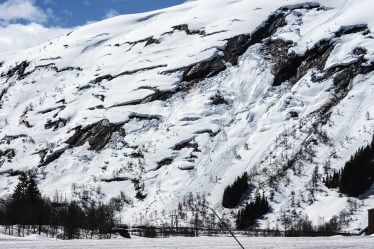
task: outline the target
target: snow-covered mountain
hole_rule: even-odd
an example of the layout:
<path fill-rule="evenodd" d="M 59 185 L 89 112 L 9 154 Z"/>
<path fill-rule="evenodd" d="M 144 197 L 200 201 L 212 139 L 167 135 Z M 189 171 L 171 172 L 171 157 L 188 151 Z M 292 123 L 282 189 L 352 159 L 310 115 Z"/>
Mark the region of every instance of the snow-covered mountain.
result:
<path fill-rule="evenodd" d="M 272 211 L 259 223 L 263 227 L 275 227 L 284 213 L 306 215 L 317 224 L 345 211 L 349 212 L 351 220 L 346 226 L 346 230 L 360 229 L 366 226 L 366 209 L 374 206 L 374 196 L 367 195 L 365 199 L 349 198 L 325 187 L 321 178 L 334 169 L 340 169 L 359 148 L 370 143 L 374 130 L 374 24 L 372 0 L 321 0 L 310 3 L 298 0 L 195 0 L 170 8 L 142 14 L 119 16 L 82 27 L 52 41 L 30 49 L 0 55 L 0 195 L 11 193 L 18 180 L 18 172 L 32 169 L 37 170 L 40 187 L 44 195 L 53 196 L 56 191 L 73 198 L 84 192 L 89 192 L 99 199 L 107 199 L 124 193 L 131 202 L 123 208 L 123 221 L 135 223 L 139 217 L 174 209 L 189 192 L 205 194 L 211 206 L 220 212 L 230 215 L 231 211 L 221 207 L 223 190 L 243 173 L 248 172 L 253 189 L 243 201 L 243 205 L 257 192 L 265 194 L 269 198 Z M 313 172 L 317 172 L 317 183 L 312 183 Z"/>

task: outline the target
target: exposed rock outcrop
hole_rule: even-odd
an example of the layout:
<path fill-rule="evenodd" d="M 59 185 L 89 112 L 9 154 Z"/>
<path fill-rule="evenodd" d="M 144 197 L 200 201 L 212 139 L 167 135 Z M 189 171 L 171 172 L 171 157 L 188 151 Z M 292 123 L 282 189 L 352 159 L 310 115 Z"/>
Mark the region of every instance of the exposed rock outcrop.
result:
<path fill-rule="evenodd" d="M 228 103 L 225 99 L 220 92 L 217 92 L 214 96 L 210 97 L 211 103 L 211 104 L 216 105 L 228 104 Z"/>
<path fill-rule="evenodd" d="M 66 141 L 67 144 L 74 147 L 80 146 L 88 142 L 90 150 L 94 150 L 98 151 L 104 148 L 109 141 L 113 132 L 118 131 L 121 129 L 122 124 L 113 124 L 109 122 L 109 120 L 105 119 L 96 123 L 83 128 L 79 127 L 75 128 L 75 134 Z"/>
<path fill-rule="evenodd" d="M 219 58 L 214 58 L 213 60 L 200 62 L 194 65 L 187 70 L 185 70 L 183 74 L 182 81 L 185 81 L 190 82 L 203 80 L 203 79 L 212 77 L 225 70 L 227 68 L 226 67 L 223 61 Z"/>
<path fill-rule="evenodd" d="M 1 77 L 5 77 L 3 76 L 10 78 L 14 76 L 16 74 L 18 79 L 22 79 L 24 76 L 26 69 L 29 67 L 30 63 L 31 62 L 25 61 L 24 61 L 14 67 L 8 70 L 8 72 L 4 74 L 1 74 Z"/>
<path fill-rule="evenodd" d="M 238 58 L 246 52 L 250 46 L 261 42 L 265 39 L 271 37 L 277 30 L 277 29 L 286 25 L 286 16 L 296 9 L 308 9 L 319 8 L 320 4 L 310 3 L 281 8 L 273 14 L 250 35 L 246 34 L 242 34 L 228 39 L 225 47 L 222 51 L 223 55 L 218 55 L 209 60 L 199 62 L 190 66 L 167 71 L 162 73 L 171 73 L 179 71 L 183 72 L 182 77 L 182 81 L 191 82 L 195 83 L 204 79 L 212 77 L 223 71 L 227 68 L 225 63 L 229 63 L 233 65 L 238 65 Z M 186 88 L 185 85 L 176 91 L 186 91 L 194 85 L 189 83 Z M 177 26 L 179 31 L 189 28 L 184 25 Z M 299 61 L 296 62 L 292 60 L 287 64 L 300 63 Z M 283 78 L 288 78 L 283 76 L 283 77 L 275 82 L 283 80 Z M 283 67 L 279 70 L 284 71 Z M 281 73 L 286 75 L 285 71 Z M 297 59 L 296 55 L 294 59 Z"/>
<path fill-rule="evenodd" d="M 66 126 L 66 125 L 68 121 L 65 119 L 59 118 L 56 120 L 48 120 L 46 124 L 44 125 L 45 129 L 49 129 L 53 128 L 53 130 L 57 130 L 58 128 Z"/>
<path fill-rule="evenodd" d="M 72 147 L 78 147 L 83 145 L 88 142 L 90 150 L 100 151 L 107 145 L 111 138 L 113 132 L 120 132 L 125 137 L 125 131 L 121 127 L 124 123 L 118 124 L 114 124 L 110 123 L 108 119 L 104 119 L 91 125 L 87 126 L 83 128 L 79 126 L 74 129 L 75 131 L 74 135 L 64 142 L 69 145 L 54 151 L 42 150 L 36 153 L 41 156 L 39 167 L 45 166 L 57 159 L 68 149 Z M 56 128 L 57 123 L 51 123 L 45 128 Z"/>
<path fill-rule="evenodd" d="M 18 135 L 7 135 L 0 139 L 0 144 L 9 144 L 14 140 L 18 139 L 19 138 L 24 138 L 29 137 L 25 134 L 20 134 Z"/>
<path fill-rule="evenodd" d="M 132 46 L 132 47 L 140 43 L 144 43 L 144 47 L 146 47 L 152 44 L 160 44 L 160 41 L 156 39 L 152 36 L 148 37 L 147 38 L 132 42 L 125 42 L 128 44 Z M 118 44 L 116 44 L 116 46 L 121 46 Z"/>
<path fill-rule="evenodd" d="M 171 31 L 164 34 L 169 34 L 174 32 L 175 31 L 183 31 L 188 35 L 204 35 L 206 34 L 205 31 L 201 30 L 192 30 L 188 28 L 190 27 L 186 24 L 182 24 L 174 26 L 172 28 L 173 31 Z"/>
<path fill-rule="evenodd" d="M 48 154 L 46 151 L 43 151 L 39 152 L 39 154 L 41 157 L 40 163 L 39 166 L 40 167 L 46 166 L 52 162 L 58 159 L 65 151 L 69 147 L 66 147 L 59 149 Z"/>
<path fill-rule="evenodd" d="M 298 55 L 293 52 L 289 52 L 289 50 L 294 44 L 291 42 L 278 39 L 276 40 L 270 40 L 265 43 L 265 51 L 271 55 L 274 63 L 273 70 L 274 77 L 273 86 L 278 86 L 287 81 L 292 84 L 296 83 L 300 79 L 307 74 L 307 72 L 313 68 L 323 72 L 328 58 L 335 47 L 335 39 L 344 35 L 366 31 L 370 32 L 366 25 L 353 25 L 355 26 L 344 27 L 335 33 L 335 36 L 329 39 L 324 39 L 315 44 L 312 48 L 308 50 L 302 55 Z M 346 65 L 339 65 L 326 71 L 324 79 L 341 70 L 347 67 Z M 366 53 L 365 49 L 357 48 L 352 52 L 357 55 L 362 55 Z M 313 80 L 317 80 L 317 78 L 313 78 Z"/>
<path fill-rule="evenodd" d="M 194 152 L 200 152 L 198 144 L 196 142 L 195 143 L 193 138 L 186 140 L 179 143 L 175 145 L 172 149 L 178 151 L 179 151 L 185 148 L 192 148 Z"/>
<path fill-rule="evenodd" d="M 100 76 L 99 76 L 93 80 L 92 80 L 88 83 L 92 84 L 96 84 L 100 83 L 105 80 L 110 81 L 121 76 L 127 75 L 131 75 L 139 72 L 156 69 L 159 68 L 167 67 L 166 63 L 162 65 L 158 65 L 146 67 L 128 71 L 125 71 L 115 75 L 108 74 Z"/>
<path fill-rule="evenodd" d="M 7 159 L 9 161 L 15 157 L 16 155 L 15 149 L 14 149 L 10 148 L 12 149 L 7 149 L 3 151 L 0 150 L 0 160 L 3 157 Z"/>

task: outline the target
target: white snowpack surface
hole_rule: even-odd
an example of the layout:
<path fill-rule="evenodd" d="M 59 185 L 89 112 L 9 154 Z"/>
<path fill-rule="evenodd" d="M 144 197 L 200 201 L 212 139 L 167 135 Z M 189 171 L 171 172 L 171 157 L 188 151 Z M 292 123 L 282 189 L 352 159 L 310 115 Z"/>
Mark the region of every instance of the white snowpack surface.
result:
<path fill-rule="evenodd" d="M 153 239 L 145 238 L 123 239 L 101 240 L 75 240 L 71 241 L 51 240 L 46 241 L 42 240 L 37 241 L 33 240 L 9 240 L 3 241 L 0 237 L 0 249 L 43 249 L 48 248 L 71 249 L 91 248 L 92 249 L 118 249 L 122 248 L 131 249 L 188 249 L 186 248 L 203 249 L 211 248 L 220 249 L 235 249 L 240 248 L 236 243 L 234 239 L 230 237 L 174 237 L 172 238 L 165 238 Z M 299 249 L 373 249 L 374 237 L 335 237 L 301 238 L 267 237 L 240 237 L 238 238 L 245 248 L 252 249 L 290 249 L 292 248 Z"/>
<path fill-rule="evenodd" d="M 24 60 L 31 62 L 25 73 L 34 71 L 23 79 L 0 77 L 0 90 L 8 88 L 1 101 L 0 116 L 0 138 L 12 135 L 26 135 L 7 143 L 0 143 L 0 150 L 15 149 L 15 157 L 0 163 L 0 195 L 10 194 L 17 183 L 17 177 L 6 174 L 9 170 L 38 169 L 39 183 L 43 195 L 52 196 L 57 191 L 70 198 L 72 194 L 72 184 L 76 184 L 76 189 L 93 193 L 97 199 L 107 200 L 124 192 L 134 203 L 124 207 L 122 221 L 136 224 L 140 217 L 159 217 L 162 210 L 173 210 L 188 192 L 206 194 L 209 202 L 220 214 L 228 212 L 221 207 L 223 189 L 246 171 L 253 175 L 252 183 L 259 192 L 274 196 L 270 203 L 273 211 L 264 217 L 260 227 L 276 227 L 281 213 L 294 211 L 301 215 L 308 215 L 316 225 L 349 208 L 353 199 L 360 203 L 352 212 L 352 220 L 345 230 L 358 232 L 367 225 L 366 209 L 374 207 L 374 195 L 368 195 L 364 201 L 340 195 L 334 190 L 327 189 L 320 179 L 313 197 L 310 192 L 312 172 L 317 166 L 322 177 L 324 164 L 339 170 L 358 149 L 369 142 L 374 132 L 374 118 L 367 118 L 367 113 L 374 117 L 374 74 L 360 75 L 353 80 L 348 95 L 333 108 L 328 123 L 321 128 L 328 136 L 328 143 L 309 146 L 316 152 L 312 160 L 301 160 L 299 175 L 287 170 L 288 179 L 279 181 L 276 189 L 268 184 L 269 177 L 300 150 L 311 135 L 308 131 L 315 120 L 315 112 L 332 98 L 334 86 L 331 78 L 321 82 L 311 82 L 311 71 L 293 85 L 272 86 L 273 76 L 271 72 L 272 62 L 261 53 L 260 44 L 253 45 L 240 57 L 238 66 L 227 65 L 227 69 L 215 76 L 204 80 L 187 92 L 177 94 L 165 101 L 156 101 L 134 105 L 117 105 L 142 99 L 158 90 L 173 90 L 180 81 L 181 73 L 164 74 L 165 71 L 187 66 L 214 57 L 225 45 L 227 39 L 240 34 L 250 34 L 281 6 L 305 3 L 300 0 L 196 0 L 170 8 L 142 14 L 119 16 L 79 28 L 71 33 L 31 49 L 0 55 L 0 73 L 4 73 Z M 325 9 L 295 10 L 287 18 L 288 25 L 279 29 L 273 37 L 291 40 L 295 45 L 290 49 L 301 55 L 323 38 L 330 38 L 343 26 L 365 24 L 374 31 L 374 0 L 317 0 Z M 41 158 L 37 152 L 45 150 L 50 154 L 67 146 L 65 141 L 73 135 L 75 127 L 89 125 L 106 118 L 112 123 L 124 122 L 125 138 L 115 132 L 107 146 L 99 152 L 89 150 L 87 145 L 67 149 L 58 159 L 43 167 L 38 167 Z M 367 51 L 365 58 L 369 63 L 374 61 L 374 38 L 356 33 L 340 37 L 326 64 L 326 68 L 355 60 L 352 49 L 363 46 Z M 183 31 L 170 32 L 174 25 L 188 24 L 189 29 L 203 31 L 211 35 L 188 34 Z M 95 84 L 91 81 L 100 76 L 134 71 L 111 80 Z M 189 148 L 172 150 L 176 144 L 189 140 L 198 144 L 199 152 Z M 135 199 L 136 192 L 132 180 L 139 180 L 146 196 L 144 200 Z M 210 100 L 219 91 L 229 104 L 213 106 Z M 53 62 L 58 69 L 69 67 L 81 68 L 57 73 L 53 68 L 35 68 Z M 365 244 L 368 240 L 357 238 L 329 238 L 333 243 L 359 241 Z M 60 119 L 68 120 L 66 125 L 60 124 L 55 128 L 46 129 L 44 124 Z M 159 119 L 146 120 L 129 118 L 133 112 L 149 117 L 155 114 Z M 133 43 L 151 36 L 160 42 L 145 46 L 145 42 Z M 156 163 L 169 158 L 173 159 L 172 163 L 158 168 Z M 130 180 L 106 182 L 102 180 L 120 177 Z M 128 156 L 139 151 L 144 155 L 141 159 Z M 298 118 L 288 118 L 291 111 L 298 112 Z M 295 239 L 295 243 L 306 243 L 304 239 Z M 136 71 L 148 67 L 156 67 L 149 70 Z M 290 202 L 299 203 L 290 209 Z M 211 137 L 206 131 L 218 134 Z"/>

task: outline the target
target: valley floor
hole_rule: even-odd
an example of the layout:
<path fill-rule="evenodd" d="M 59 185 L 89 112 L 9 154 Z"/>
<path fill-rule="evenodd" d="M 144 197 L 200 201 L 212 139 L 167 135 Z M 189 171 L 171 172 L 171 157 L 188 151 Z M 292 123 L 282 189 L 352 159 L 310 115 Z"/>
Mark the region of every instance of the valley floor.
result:
<path fill-rule="evenodd" d="M 239 248 L 233 239 L 229 237 L 178 237 L 158 239 L 141 238 L 137 237 L 129 240 L 123 239 L 101 240 L 76 240 L 72 241 L 52 240 L 48 240 L 37 237 L 21 238 L 8 237 L 2 236 L 0 239 L 0 249 L 11 249 L 15 248 L 30 249 L 58 248 L 63 249 L 81 249 L 85 248 L 94 249 L 115 249 L 119 248 L 134 249 L 144 249 L 148 248 L 159 249 L 182 249 L 186 248 L 201 249 L 211 248 L 218 249 L 235 249 Z M 292 238 L 276 237 L 243 237 L 239 238 L 245 248 L 256 249 L 289 249 L 293 248 L 302 249 L 339 249 L 343 248 L 348 249 L 352 248 L 363 249 L 372 249 L 374 244 L 374 237 L 339 237 Z"/>

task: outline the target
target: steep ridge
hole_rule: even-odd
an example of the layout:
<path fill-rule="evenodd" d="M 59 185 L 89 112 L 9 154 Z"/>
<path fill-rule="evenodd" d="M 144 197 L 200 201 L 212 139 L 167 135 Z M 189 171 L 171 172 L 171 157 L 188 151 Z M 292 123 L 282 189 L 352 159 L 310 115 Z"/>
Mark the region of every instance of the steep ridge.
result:
<path fill-rule="evenodd" d="M 43 194 L 52 196 L 56 190 L 76 199 L 76 191 L 91 191 L 93 199 L 101 200 L 125 194 L 129 200 L 123 211 L 124 221 L 137 224 L 151 221 L 157 224 L 168 218 L 160 212 L 170 212 L 191 193 L 205 194 L 210 205 L 233 220 L 233 210 L 221 208 L 222 196 L 225 187 L 234 182 L 235 178 L 247 171 L 251 188 L 242 199 L 242 206 L 261 192 L 270 200 L 271 211 L 260 221 L 259 226 L 276 228 L 283 215 L 298 216 L 308 215 L 316 224 L 323 218 L 326 222 L 334 215 L 349 213 L 349 221 L 344 225 L 347 231 L 359 230 L 365 226 L 365 209 L 374 204 L 374 197 L 368 195 L 365 200 L 340 196 L 336 190 L 328 189 L 322 182 L 323 176 L 335 169 L 340 169 L 355 151 L 368 143 L 374 132 L 373 106 L 374 102 L 374 40 L 373 36 L 374 20 L 366 10 L 374 5 L 368 0 L 339 1 L 334 0 L 306 3 L 302 1 L 262 1 L 198 0 L 155 12 L 117 17 L 83 27 L 57 39 L 28 50 L 0 56 L 0 195 L 10 193 L 16 184 L 19 173 L 28 170 L 36 170 Z"/>

